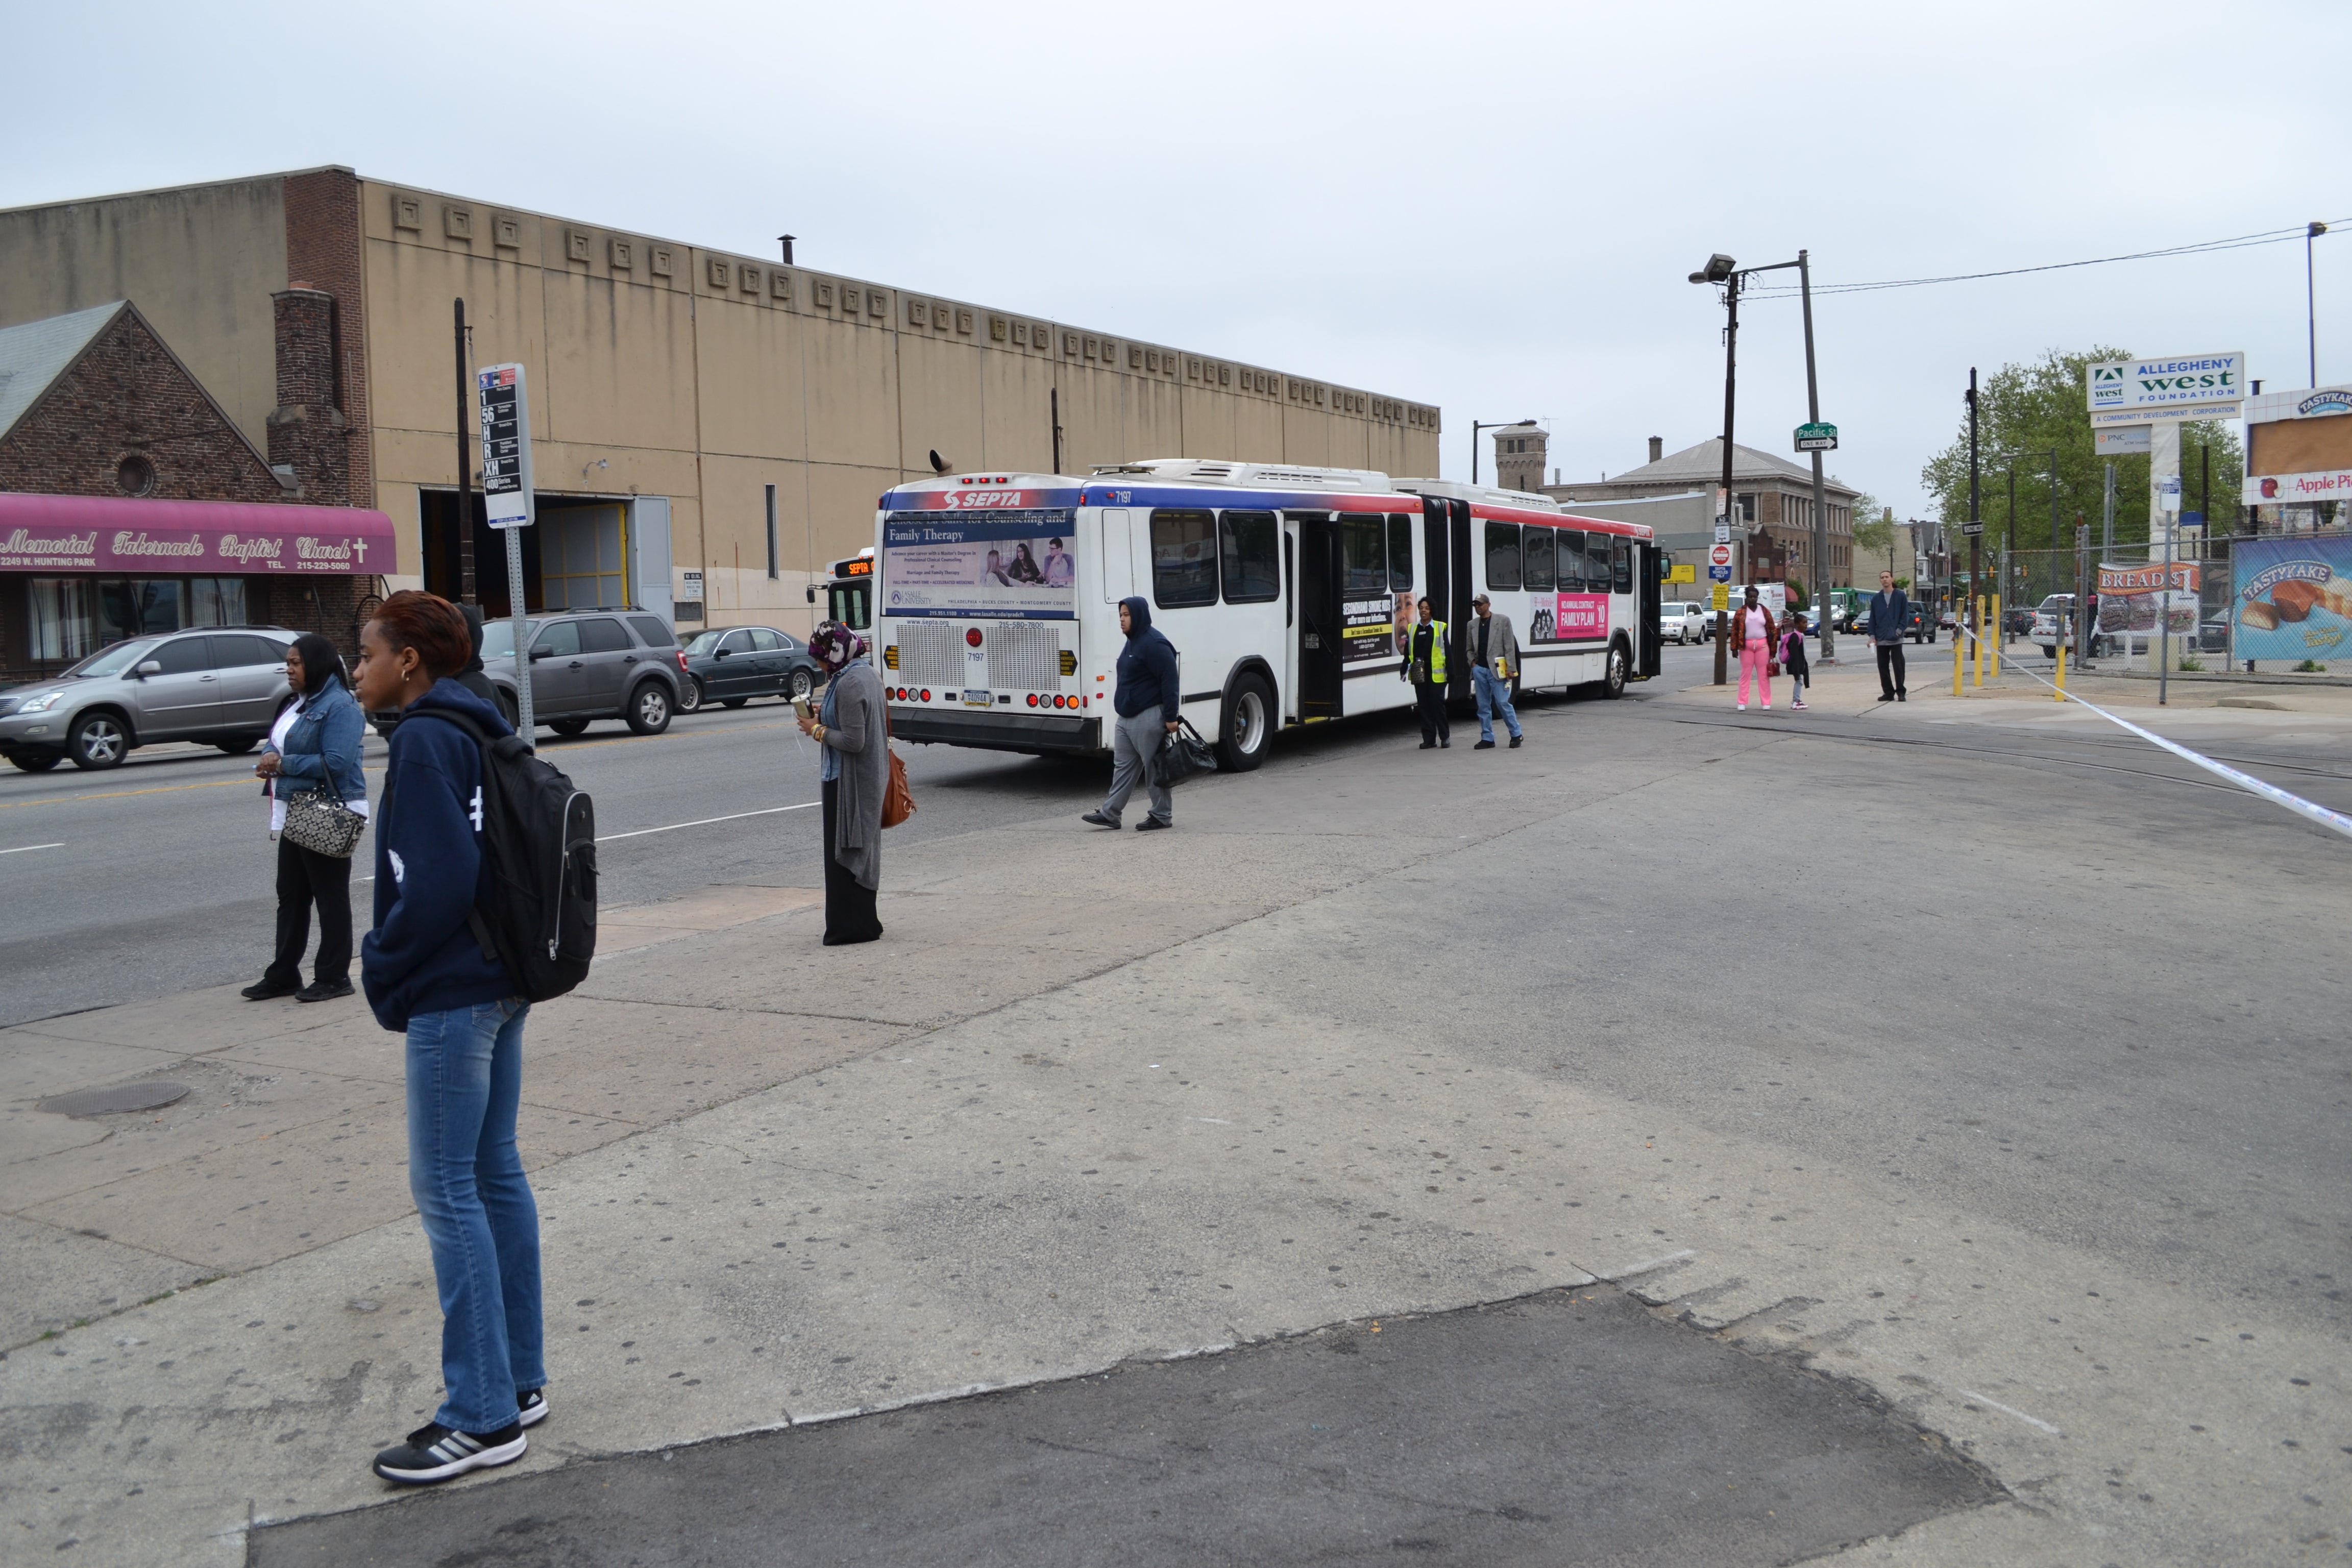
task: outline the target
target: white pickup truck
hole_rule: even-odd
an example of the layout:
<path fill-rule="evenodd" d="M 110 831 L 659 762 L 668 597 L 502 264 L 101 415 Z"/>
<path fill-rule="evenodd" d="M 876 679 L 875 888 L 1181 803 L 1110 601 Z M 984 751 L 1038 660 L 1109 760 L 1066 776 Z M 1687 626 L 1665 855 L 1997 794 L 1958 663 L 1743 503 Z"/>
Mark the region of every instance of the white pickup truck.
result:
<path fill-rule="evenodd" d="M 1706 640 L 1710 634 L 1709 618 L 1698 602 L 1667 600 L 1661 603 L 1659 626 L 1662 640 L 1669 639 L 1680 644 Z"/>

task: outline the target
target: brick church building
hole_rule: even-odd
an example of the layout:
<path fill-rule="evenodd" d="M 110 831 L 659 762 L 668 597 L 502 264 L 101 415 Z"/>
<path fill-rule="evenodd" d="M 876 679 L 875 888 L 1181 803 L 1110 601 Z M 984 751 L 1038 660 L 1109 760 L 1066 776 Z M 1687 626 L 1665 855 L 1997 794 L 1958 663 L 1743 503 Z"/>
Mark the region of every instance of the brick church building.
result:
<path fill-rule="evenodd" d="M 259 449 L 131 302 L 123 300 L 0 330 L 0 681 L 51 673 L 121 637 L 194 626 L 265 624 L 319 631 L 349 647 L 356 611 L 391 567 L 391 522 L 380 512 L 354 508 L 351 431 L 341 405 L 337 304 L 330 294 L 299 285 L 274 295 L 277 405 L 268 421 L 268 451 Z"/>

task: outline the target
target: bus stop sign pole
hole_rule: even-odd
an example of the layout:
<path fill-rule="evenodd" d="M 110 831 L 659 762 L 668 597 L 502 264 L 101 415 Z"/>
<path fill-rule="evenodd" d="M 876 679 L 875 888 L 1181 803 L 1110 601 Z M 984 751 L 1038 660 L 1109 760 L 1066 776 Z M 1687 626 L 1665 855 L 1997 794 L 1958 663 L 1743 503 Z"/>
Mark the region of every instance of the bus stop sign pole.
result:
<path fill-rule="evenodd" d="M 518 710 L 518 733 L 535 751 L 534 673 L 525 640 L 527 629 L 520 531 L 534 521 L 533 485 L 525 371 L 520 363 L 485 366 L 478 374 L 483 488 L 488 525 L 504 534 Z"/>

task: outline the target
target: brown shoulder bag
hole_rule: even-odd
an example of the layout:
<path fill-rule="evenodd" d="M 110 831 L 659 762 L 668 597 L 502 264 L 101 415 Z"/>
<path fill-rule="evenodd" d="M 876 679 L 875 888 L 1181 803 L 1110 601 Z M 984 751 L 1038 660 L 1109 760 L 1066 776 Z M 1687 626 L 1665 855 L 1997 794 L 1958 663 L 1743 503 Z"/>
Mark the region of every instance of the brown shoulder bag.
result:
<path fill-rule="evenodd" d="M 886 731 L 886 750 L 888 764 L 888 776 L 880 817 L 881 826 L 886 829 L 900 825 L 916 813 L 917 806 L 909 787 L 903 761 L 889 743 L 890 725 L 887 699 L 885 708 Z"/>

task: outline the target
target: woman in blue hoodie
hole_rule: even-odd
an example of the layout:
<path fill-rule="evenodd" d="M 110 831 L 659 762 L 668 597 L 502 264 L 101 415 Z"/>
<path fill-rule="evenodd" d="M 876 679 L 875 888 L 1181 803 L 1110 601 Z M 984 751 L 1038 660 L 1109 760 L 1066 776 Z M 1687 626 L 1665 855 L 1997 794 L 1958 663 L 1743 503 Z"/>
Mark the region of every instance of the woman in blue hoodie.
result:
<path fill-rule="evenodd" d="M 255 1002 L 291 994 L 304 1004 L 349 996 L 352 942 L 350 898 L 351 857 L 319 854 L 282 836 L 288 800 L 297 794 L 323 786 L 362 817 L 370 812 L 361 758 L 363 716 L 345 685 L 342 659 L 324 636 L 305 633 L 288 649 L 285 667 L 297 699 L 279 715 L 256 771 L 271 800 L 271 833 L 278 839 L 276 953 L 261 980 L 240 994 Z M 312 905 L 318 910 L 320 935 L 312 984 L 302 986 L 299 967 L 309 939 Z"/>
<path fill-rule="evenodd" d="M 376 1457 L 375 1473 L 395 1482 L 431 1483 L 519 1458 L 527 1447 L 522 1429 L 545 1417 L 540 1249 L 535 1204 L 515 1143 L 526 1004 L 507 968 L 475 937 L 470 920 L 488 876 L 483 844 L 480 743 L 455 718 L 492 738 L 512 732 L 496 709 L 456 682 L 471 652 L 467 623 L 455 606 L 432 595 L 405 590 L 389 596 L 363 630 L 355 685 L 367 711 L 401 710 L 376 816 L 375 928 L 362 943 L 362 983 L 379 1023 L 405 1034 L 410 1184 L 431 1250 L 444 1319 L 441 1352 L 446 1396 L 433 1420 Z"/>

